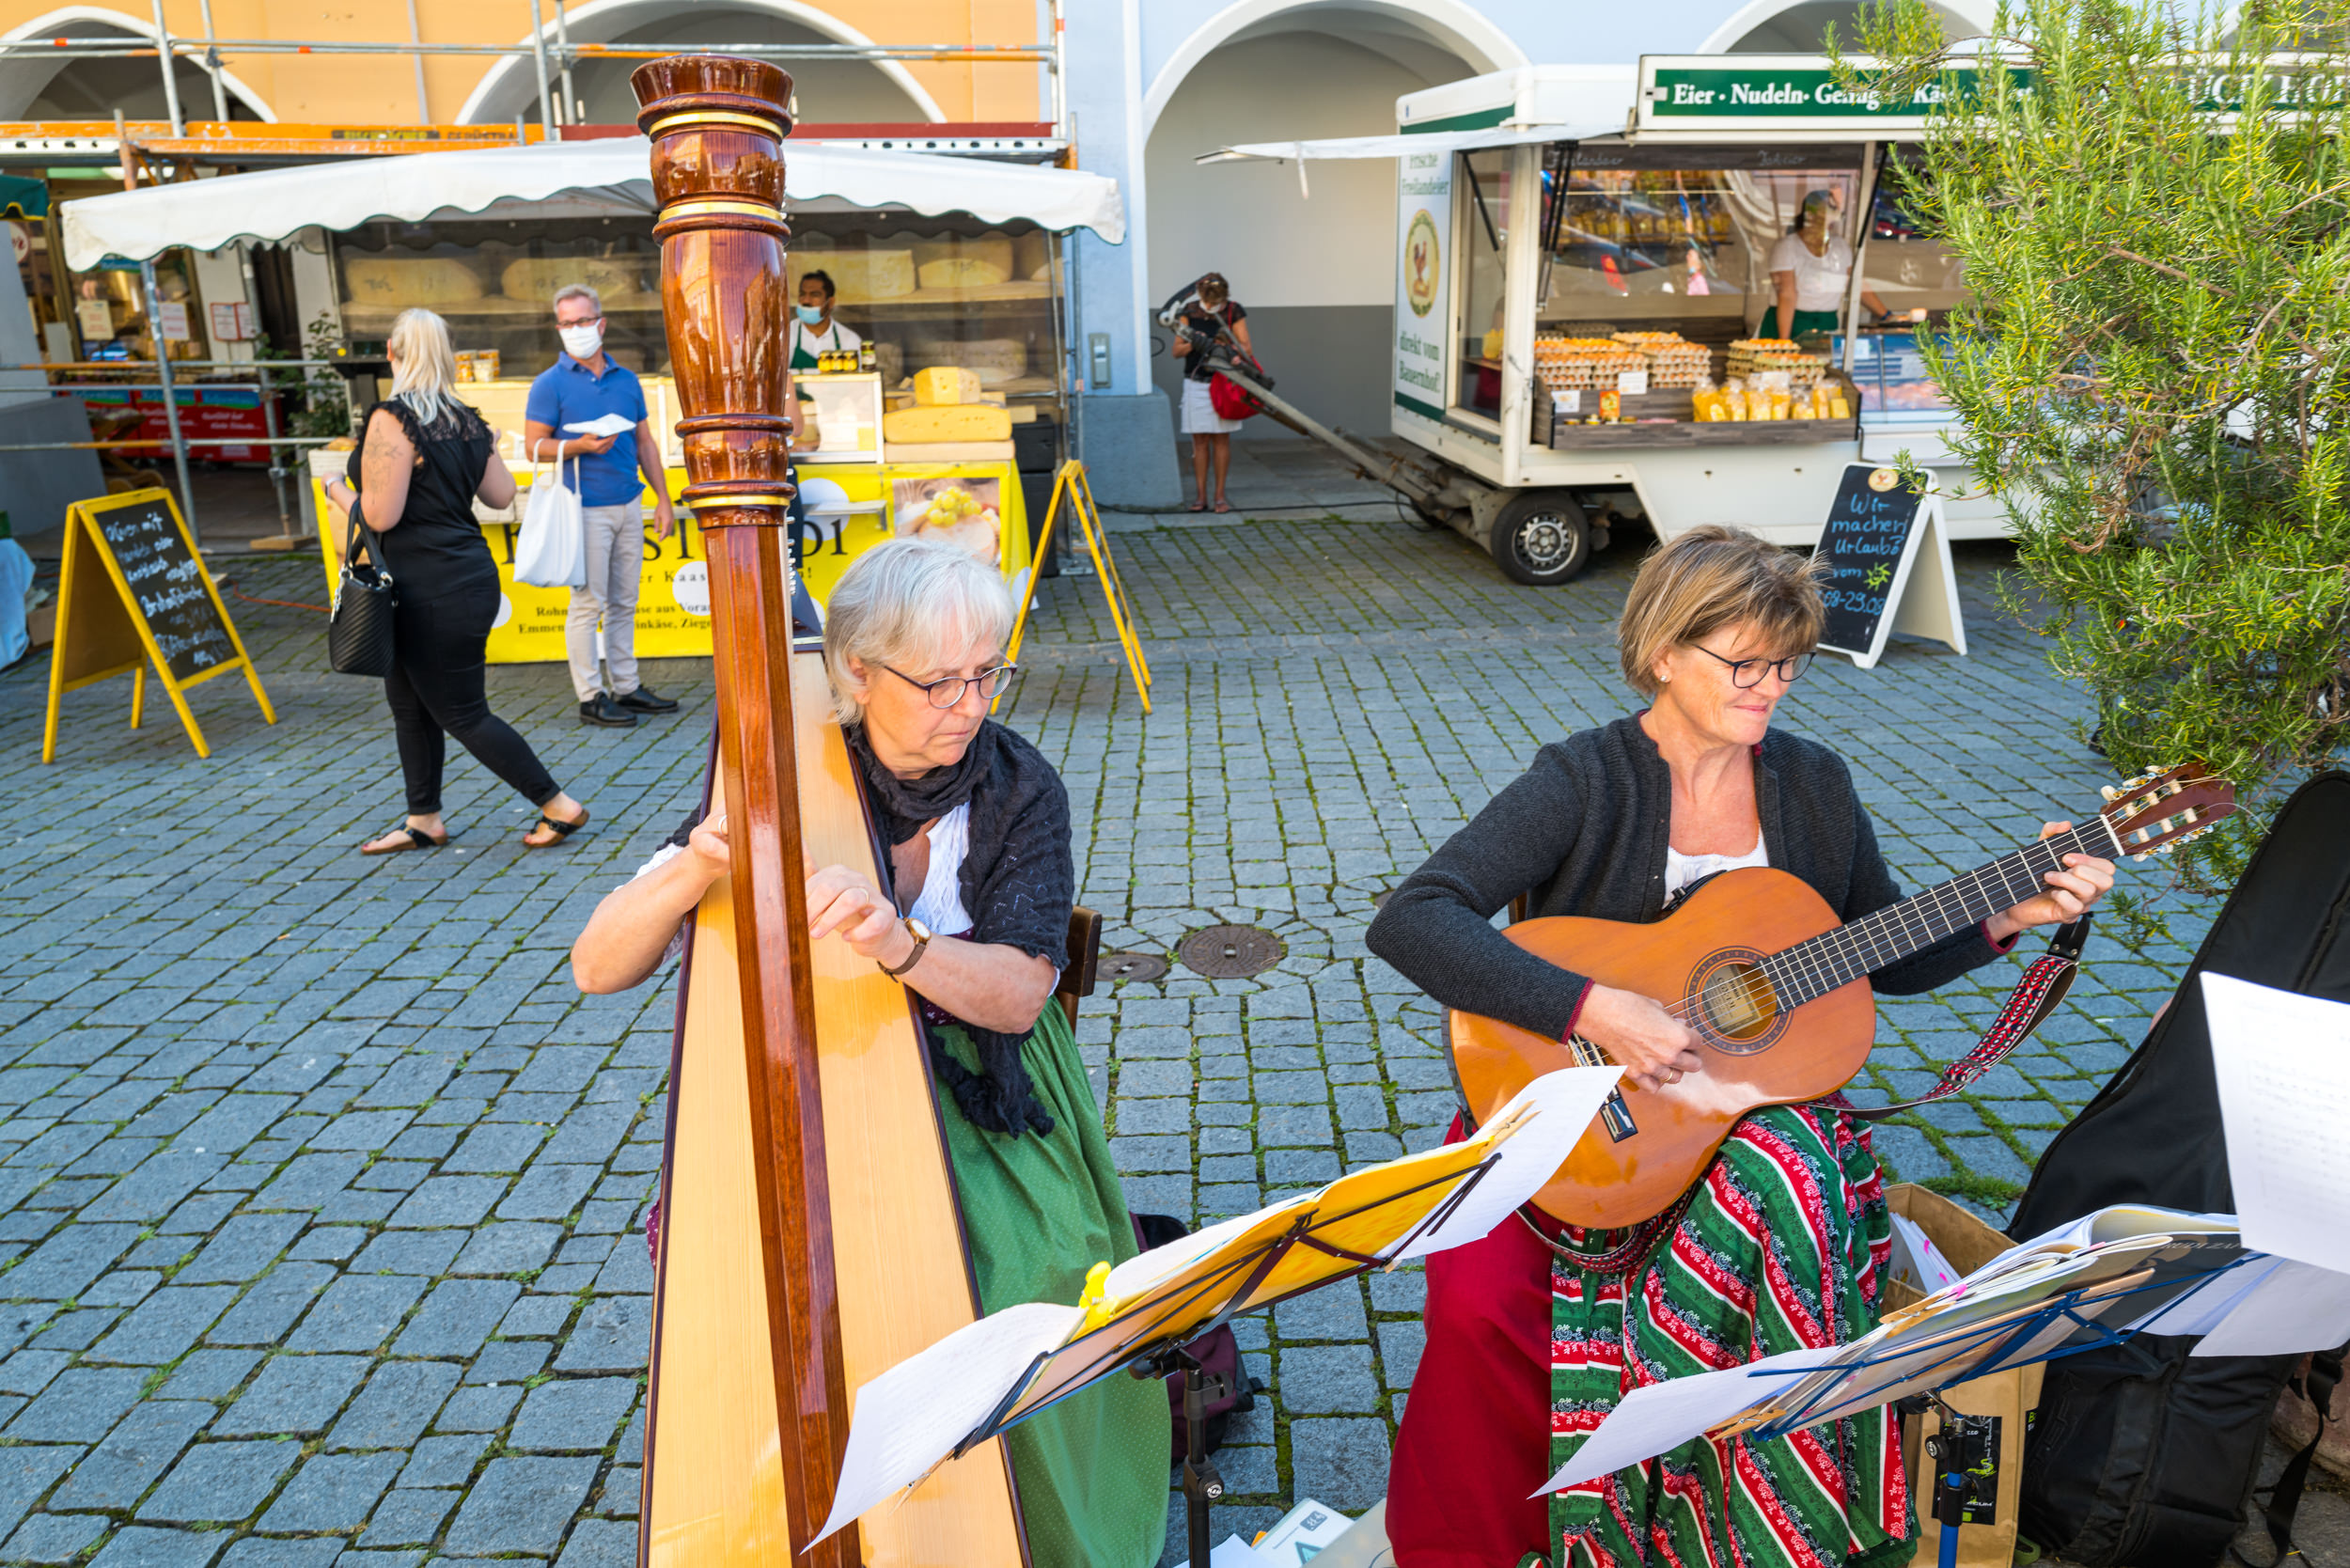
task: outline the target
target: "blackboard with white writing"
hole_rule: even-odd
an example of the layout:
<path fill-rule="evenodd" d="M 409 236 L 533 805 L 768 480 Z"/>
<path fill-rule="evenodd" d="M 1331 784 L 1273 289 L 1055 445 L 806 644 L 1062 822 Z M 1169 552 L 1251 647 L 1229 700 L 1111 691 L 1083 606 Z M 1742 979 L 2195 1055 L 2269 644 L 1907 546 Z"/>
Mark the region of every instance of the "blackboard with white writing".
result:
<path fill-rule="evenodd" d="M 1819 647 L 1874 659 L 1904 575 L 1904 559 L 1921 516 L 1923 497 L 1912 491 L 1892 468 L 1856 463 L 1846 467 L 1814 555 L 1828 565 L 1821 588 L 1827 613 Z"/>
<path fill-rule="evenodd" d="M 175 681 L 181 683 L 240 656 L 198 563 L 166 498 L 159 496 L 118 507 L 85 503 L 129 589 L 136 613 L 148 627 L 159 653 Z"/>

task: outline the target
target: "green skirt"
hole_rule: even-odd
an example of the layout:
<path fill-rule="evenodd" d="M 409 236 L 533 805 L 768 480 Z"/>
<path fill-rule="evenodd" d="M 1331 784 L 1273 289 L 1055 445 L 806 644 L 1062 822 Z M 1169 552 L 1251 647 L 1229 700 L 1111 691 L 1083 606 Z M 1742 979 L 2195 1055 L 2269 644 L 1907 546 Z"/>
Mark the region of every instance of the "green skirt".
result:
<path fill-rule="evenodd" d="M 1050 1001 L 1022 1050 L 1036 1099 L 1056 1123 L 1050 1135 L 1013 1137 L 976 1128 L 942 1087 L 939 1099 L 983 1313 L 1028 1302 L 1077 1304 L 1091 1264 L 1121 1262 L 1136 1253 L 1130 1215 L 1072 1031 L 1058 1004 Z M 1165 1387 L 1120 1372 L 1013 1429 L 1006 1437 L 1033 1568 L 1151 1568 L 1164 1550 L 1169 1491 L 1171 1428 Z M 950 1026 L 936 1031 L 947 1050 L 970 1070 L 979 1068 L 976 1051 L 965 1030 Z"/>

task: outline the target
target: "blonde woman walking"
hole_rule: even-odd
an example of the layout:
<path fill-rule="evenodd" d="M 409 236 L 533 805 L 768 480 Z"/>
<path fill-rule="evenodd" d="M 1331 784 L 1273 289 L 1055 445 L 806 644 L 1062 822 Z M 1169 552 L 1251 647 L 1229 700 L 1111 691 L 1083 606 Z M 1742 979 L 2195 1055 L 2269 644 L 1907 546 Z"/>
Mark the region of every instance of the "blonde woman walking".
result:
<path fill-rule="evenodd" d="M 450 735 L 541 813 L 522 842 L 533 848 L 558 843 L 588 820 L 585 806 L 562 792 L 522 737 L 489 711 L 484 683 L 486 641 L 502 596 L 495 563 L 471 508 L 475 496 L 498 509 L 510 504 L 517 489 L 480 415 L 454 398 L 455 363 L 446 322 L 431 310 L 402 311 L 388 339 L 394 390 L 369 416 L 350 466 L 359 484 L 337 480 L 327 488 L 328 499 L 347 513 L 355 504 L 368 531 L 365 547 L 392 576 L 397 593 L 394 667 L 384 681 L 406 788 L 407 814 L 401 824 L 359 846 L 368 855 L 437 848 L 448 841 L 440 795 L 447 739 Z"/>

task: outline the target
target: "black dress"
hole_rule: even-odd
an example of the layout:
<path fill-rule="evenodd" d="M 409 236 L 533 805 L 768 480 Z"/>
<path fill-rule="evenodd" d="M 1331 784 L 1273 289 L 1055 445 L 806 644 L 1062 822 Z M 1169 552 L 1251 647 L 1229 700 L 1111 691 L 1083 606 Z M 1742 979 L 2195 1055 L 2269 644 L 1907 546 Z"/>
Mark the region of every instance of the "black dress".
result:
<path fill-rule="evenodd" d="M 495 443 L 494 434 L 474 409 L 457 402 L 429 424 L 398 396 L 378 408 L 397 419 L 418 454 L 401 519 L 388 530 L 369 532 L 368 544 L 393 577 L 397 597 L 394 668 L 385 680 L 386 698 L 394 717 L 410 815 L 424 816 L 439 812 L 446 737 L 453 736 L 479 761 L 536 807 L 543 807 L 562 792 L 522 737 L 488 709 L 484 683 L 486 640 L 503 599 L 496 566 L 471 508 Z M 354 491 L 363 467 L 366 435 L 376 418 L 372 411 L 350 466 Z"/>

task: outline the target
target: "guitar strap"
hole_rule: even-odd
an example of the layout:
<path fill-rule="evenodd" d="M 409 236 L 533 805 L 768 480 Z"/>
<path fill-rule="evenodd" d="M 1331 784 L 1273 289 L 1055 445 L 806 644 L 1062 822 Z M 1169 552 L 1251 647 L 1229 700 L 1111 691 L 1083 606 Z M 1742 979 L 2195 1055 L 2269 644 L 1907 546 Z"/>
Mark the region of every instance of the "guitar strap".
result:
<path fill-rule="evenodd" d="M 2093 917 L 2087 913 L 2059 929 L 2051 938 L 2048 952 L 2029 964 L 1995 1022 L 1967 1055 L 1947 1066 L 1933 1089 L 1920 1097 L 1896 1104 L 1864 1107 L 1848 1105 L 1841 1093 L 1828 1101 L 1854 1119 L 1874 1122 L 1953 1096 L 2012 1054 L 2063 1001 L 2076 974 Z"/>

